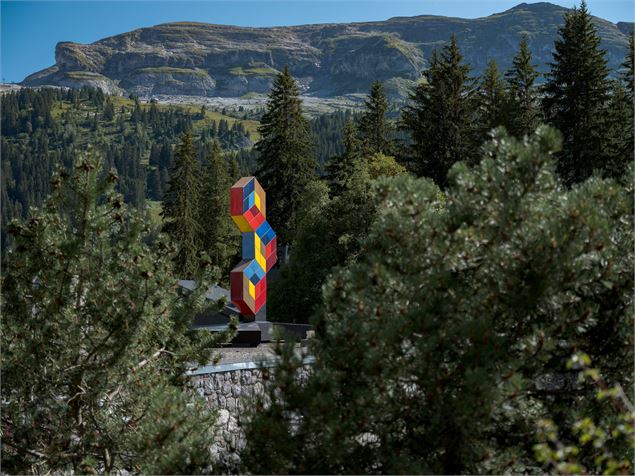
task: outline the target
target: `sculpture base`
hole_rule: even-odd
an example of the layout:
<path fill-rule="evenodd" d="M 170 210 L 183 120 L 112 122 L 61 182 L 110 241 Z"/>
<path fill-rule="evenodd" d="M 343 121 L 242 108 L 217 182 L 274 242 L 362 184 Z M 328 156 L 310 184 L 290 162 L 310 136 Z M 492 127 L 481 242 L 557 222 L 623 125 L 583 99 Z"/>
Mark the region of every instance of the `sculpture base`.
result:
<path fill-rule="evenodd" d="M 217 332 L 226 330 L 232 316 L 237 315 L 240 319 L 237 336 L 232 340 L 231 344 L 239 346 L 256 346 L 261 342 L 269 342 L 274 340 L 274 335 L 278 330 L 283 334 L 289 334 L 296 339 L 301 340 L 307 338 L 307 331 L 311 330 L 312 326 L 305 324 L 284 323 L 272 322 L 261 320 L 257 320 L 245 321 L 236 311 L 226 307 L 223 311 L 209 314 L 196 316 L 192 325 L 192 329 L 209 330 Z"/>
<path fill-rule="evenodd" d="M 256 346 L 261 342 L 270 342 L 273 338 L 273 328 L 275 324 L 267 321 L 266 302 L 255 316 L 245 316 L 241 315 L 237 307 L 229 300 L 230 294 L 229 290 L 216 286 L 211 286 L 207 292 L 206 297 L 209 301 L 217 302 L 221 298 L 230 302 L 221 311 L 198 315 L 194 319 L 191 328 L 194 329 L 209 330 L 215 332 L 226 330 L 231 318 L 235 316 L 239 319 L 238 333 L 236 337 L 232 340 L 231 344 L 238 346 Z M 193 281 L 182 280 L 178 282 L 183 288 L 190 291 L 196 288 L 196 283 Z"/>
<path fill-rule="evenodd" d="M 266 320 L 266 309 L 263 309 L 258 315 L 249 317 L 241 316 L 235 307 L 226 306 L 222 311 L 204 315 L 199 315 L 195 317 L 192 327 L 194 329 L 209 330 L 218 332 L 226 330 L 231 318 L 235 316 L 239 318 L 238 332 L 236 336 L 231 342 L 232 345 L 240 345 L 255 346 L 262 342 L 269 342 L 272 338 L 272 324 Z"/>
<path fill-rule="evenodd" d="M 272 335 L 273 323 L 266 321 L 256 321 L 255 324 L 259 327 L 261 334 L 261 342 L 269 342 L 273 339 Z"/>
<path fill-rule="evenodd" d="M 256 323 L 250 322 L 252 323 L 240 323 L 237 334 L 231 342 L 232 345 L 241 346 L 246 346 L 255 347 L 259 345 L 262 341 L 262 333 L 260 327 Z"/>

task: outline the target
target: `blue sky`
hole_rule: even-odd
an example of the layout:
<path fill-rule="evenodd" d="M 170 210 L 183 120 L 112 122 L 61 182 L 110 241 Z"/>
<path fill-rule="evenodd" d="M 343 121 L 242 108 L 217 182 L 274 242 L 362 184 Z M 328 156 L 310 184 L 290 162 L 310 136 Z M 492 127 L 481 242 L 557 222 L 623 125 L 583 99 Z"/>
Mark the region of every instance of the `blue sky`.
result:
<path fill-rule="evenodd" d="M 1 20 L 1 76 L 3 81 L 21 81 L 26 75 L 54 64 L 54 46 L 59 41 L 90 43 L 102 38 L 146 26 L 175 21 L 194 21 L 245 26 L 291 25 L 313 23 L 382 20 L 395 16 L 408 16 L 431 14 L 472 18 L 485 16 L 511 8 L 523 0 L 377 0 L 373 1 L 301 0 L 273 1 L 267 0 L 197 1 L 48 1 L 41 2 L 0 0 Z M 614 21 L 633 21 L 633 0 L 586 0 L 592 14 Z M 553 0 L 550 2 L 570 7 L 578 0 Z"/>

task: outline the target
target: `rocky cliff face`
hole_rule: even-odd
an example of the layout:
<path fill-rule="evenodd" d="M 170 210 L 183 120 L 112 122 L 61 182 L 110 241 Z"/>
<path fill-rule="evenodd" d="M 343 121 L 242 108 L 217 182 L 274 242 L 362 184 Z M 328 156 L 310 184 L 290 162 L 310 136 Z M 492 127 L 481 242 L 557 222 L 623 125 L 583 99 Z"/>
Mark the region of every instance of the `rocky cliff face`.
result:
<path fill-rule="evenodd" d="M 110 93 L 133 93 L 138 95 L 175 94 L 235 97 L 251 92 L 267 92 L 276 73 L 287 65 L 305 93 L 326 97 L 366 91 L 374 79 L 385 81 L 394 95 L 404 95 L 404 87 L 419 78 L 433 50 L 442 46 L 452 34 L 456 34 L 461 48 L 475 75 L 481 73 L 490 59 L 496 59 L 502 69 L 509 67 L 523 32 L 527 34 L 535 60 L 543 72 L 551 59 L 552 45 L 567 9 L 547 3 L 519 4 L 506 12 L 472 20 L 432 16 L 394 18 L 381 22 L 312 25 L 272 28 L 249 28 L 185 22 L 165 24 L 136 30 L 104 39 L 88 45 L 65 42 L 56 45 L 56 65 L 26 77 L 22 84 L 28 86 L 48 84 L 75 87 L 85 85 L 98 86 Z M 610 68 L 618 68 L 627 51 L 627 27 L 596 18 L 595 22 L 603 42 Z"/>

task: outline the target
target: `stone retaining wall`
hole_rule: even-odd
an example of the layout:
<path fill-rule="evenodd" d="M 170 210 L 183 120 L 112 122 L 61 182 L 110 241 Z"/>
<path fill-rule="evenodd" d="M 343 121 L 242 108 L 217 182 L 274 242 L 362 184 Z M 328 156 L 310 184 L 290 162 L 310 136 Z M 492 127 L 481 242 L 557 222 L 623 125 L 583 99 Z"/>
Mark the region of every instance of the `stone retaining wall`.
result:
<path fill-rule="evenodd" d="M 260 365 L 254 362 L 244 362 L 215 366 L 211 366 L 192 372 L 191 377 L 191 383 L 197 393 L 206 399 L 210 408 L 218 412 L 217 423 L 211 449 L 214 459 L 219 465 L 232 469 L 237 467 L 240 461 L 240 452 L 245 446 L 245 437 L 241 425 L 245 423 L 244 409 L 249 403 L 250 398 L 265 393 Z M 302 379 L 307 377 L 312 359 L 305 359 L 305 364 L 298 377 Z M 270 367 L 276 363 L 266 363 Z"/>

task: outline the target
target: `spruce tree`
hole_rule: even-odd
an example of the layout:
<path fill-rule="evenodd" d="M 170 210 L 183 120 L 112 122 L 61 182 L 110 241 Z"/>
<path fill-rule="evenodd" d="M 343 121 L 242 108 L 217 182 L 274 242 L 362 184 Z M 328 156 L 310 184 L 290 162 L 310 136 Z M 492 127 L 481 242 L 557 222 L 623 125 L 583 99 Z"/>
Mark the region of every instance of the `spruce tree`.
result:
<path fill-rule="evenodd" d="M 487 133 L 496 127 L 504 125 L 506 118 L 506 111 L 507 103 L 505 87 L 497 64 L 495 60 L 491 60 L 488 64 L 483 74 L 481 81 L 477 90 L 477 102 L 479 121 L 479 127 L 482 128 L 482 137 L 484 141 L 487 136 Z"/>
<path fill-rule="evenodd" d="M 161 238 L 152 242 L 151 228 L 135 210 L 125 206 L 122 196 L 113 192 L 117 179 L 115 171 L 103 174 L 97 160 L 80 159 L 72 172 L 60 171 L 52 178 L 53 193 L 42 209 L 32 209 L 29 219 L 12 222 L 7 231 L 15 239 L 3 262 L 2 293 L 2 455 L 3 471 L 12 474 L 41 473 L 110 473 L 195 474 L 209 471 L 209 426 L 216 420 L 203 401 L 184 385 L 183 372 L 194 362 L 209 355 L 206 350 L 227 338 L 189 330 L 193 315 L 199 311 L 200 292 L 181 296 L 172 267 L 173 247 Z"/>
<path fill-rule="evenodd" d="M 241 171 L 240 166 L 235 156 L 234 156 L 229 159 L 228 166 L 228 172 L 232 183 L 234 183 L 241 178 Z"/>
<path fill-rule="evenodd" d="M 202 171 L 193 146 L 191 132 L 187 131 L 183 135 L 178 149 L 175 155 L 174 165 L 171 171 L 168 188 L 164 196 L 161 214 L 164 220 L 164 231 L 172 237 L 178 249 L 175 261 L 177 271 L 181 273 L 183 278 L 192 277 L 200 269 L 203 231 L 200 220 L 200 211 L 202 195 Z"/>
<path fill-rule="evenodd" d="M 629 34 L 629 46 L 627 54 L 622 65 L 621 79 L 625 82 L 626 88 L 629 93 L 632 101 L 635 95 L 635 34 Z"/>
<path fill-rule="evenodd" d="M 604 169 L 612 169 L 612 172 L 625 173 L 628 163 L 632 162 L 633 156 L 633 133 L 634 107 L 633 98 L 621 81 L 611 80 L 610 98 L 608 104 L 608 111 L 607 115 L 608 127 L 606 139 L 605 149 L 609 152 L 608 156 L 615 158 L 620 157 L 622 165 L 617 168 L 615 162 Z M 619 148 L 618 152 L 614 147 Z"/>
<path fill-rule="evenodd" d="M 114 118 L 114 106 L 111 99 L 109 97 L 105 102 L 103 107 L 102 116 L 104 121 L 109 122 L 113 120 Z"/>
<path fill-rule="evenodd" d="M 565 14 L 565 22 L 559 31 L 559 37 L 555 42 L 554 62 L 550 64 L 550 69 L 544 89 L 543 107 L 548 121 L 563 133 L 563 150 L 559 157 L 558 170 L 565 183 L 569 184 L 586 180 L 595 169 L 604 169 L 606 165 L 606 156 L 603 149 L 603 140 L 607 135 L 606 102 L 609 96 L 608 68 L 604 50 L 600 49 L 600 39 L 584 0 L 580 6 Z"/>
<path fill-rule="evenodd" d="M 255 146 L 259 153 L 257 177 L 267 193 L 267 219 L 277 234 L 279 244 L 286 244 L 293 240 L 295 215 L 301 201 L 304 187 L 315 178 L 317 165 L 314 156 L 314 148 L 307 119 L 302 114 L 302 105 L 297 86 L 287 67 L 282 71 L 273 82 L 266 110 L 262 118 L 259 130 L 261 137 Z"/>
<path fill-rule="evenodd" d="M 630 173 L 627 165 L 633 163 L 635 142 L 634 131 L 635 127 L 634 120 L 633 71 L 633 56 L 635 52 L 633 48 L 633 37 L 631 36 L 629 44 L 629 50 L 623 63 L 619 80 L 611 81 L 611 92 L 608 107 L 608 133 L 605 139 L 605 145 L 604 149 L 607 156 L 607 163 L 603 170 L 605 175 L 617 178 L 622 178 Z"/>
<path fill-rule="evenodd" d="M 173 158 L 172 145 L 167 140 L 163 142 L 159 156 L 159 164 L 160 168 L 168 169 L 172 167 L 173 163 Z"/>
<path fill-rule="evenodd" d="M 326 175 L 332 195 L 339 195 L 346 187 L 346 183 L 353 176 L 357 162 L 361 159 L 360 142 L 357 138 L 357 133 L 355 125 L 350 118 L 345 123 L 343 139 L 344 152 L 339 156 L 330 157 L 326 167 Z"/>
<path fill-rule="evenodd" d="M 239 236 L 229 214 L 230 200 L 230 189 L 233 183 L 219 143 L 215 139 L 211 152 L 204 162 L 202 192 L 199 223 L 201 223 L 203 230 L 203 248 L 210 258 L 211 264 L 218 267 L 224 276 L 230 265 L 229 259 L 236 253 L 238 246 L 238 240 Z"/>
<path fill-rule="evenodd" d="M 374 81 L 371 86 L 368 96 L 365 102 L 365 109 L 359 118 L 358 127 L 362 148 L 364 155 L 370 155 L 378 153 L 389 155 L 393 153 L 393 143 L 389 136 L 392 131 L 392 126 L 386 116 L 389 104 L 385 94 L 383 84 L 379 81 Z"/>
<path fill-rule="evenodd" d="M 154 200 L 161 200 L 163 193 L 161 185 L 159 170 L 155 167 L 148 170 L 147 175 L 147 195 L 149 199 Z"/>
<path fill-rule="evenodd" d="M 519 49 L 512 62 L 512 66 L 505 74 L 508 90 L 508 112 L 505 124 L 509 132 L 518 137 L 532 134 L 538 125 L 540 118 L 540 114 L 536 88 L 534 84 L 539 75 L 534 64 L 532 64 L 532 55 L 527 42 L 527 36 L 523 35 Z"/>
<path fill-rule="evenodd" d="M 417 175 L 430 177 L 441 186 L 445 186 L 447 173 L 452 165 L 458 161 L 470 161 L 477 156 L 478 142 L 475 138 L 472 80 L 469 75 L 470 67 L 463 63 L 463 58 L 458 47 L 456 38 L 453 34 L 449 44 L 444 47 L 441 53 L 433 52 L 429 67 L 424 73 L 424 81 L 417 86 L 410 97 L 409 104 L 404 108 L 401 119 L 401 126 L 412 138 L 407 159 L 411 168 Z"/>

